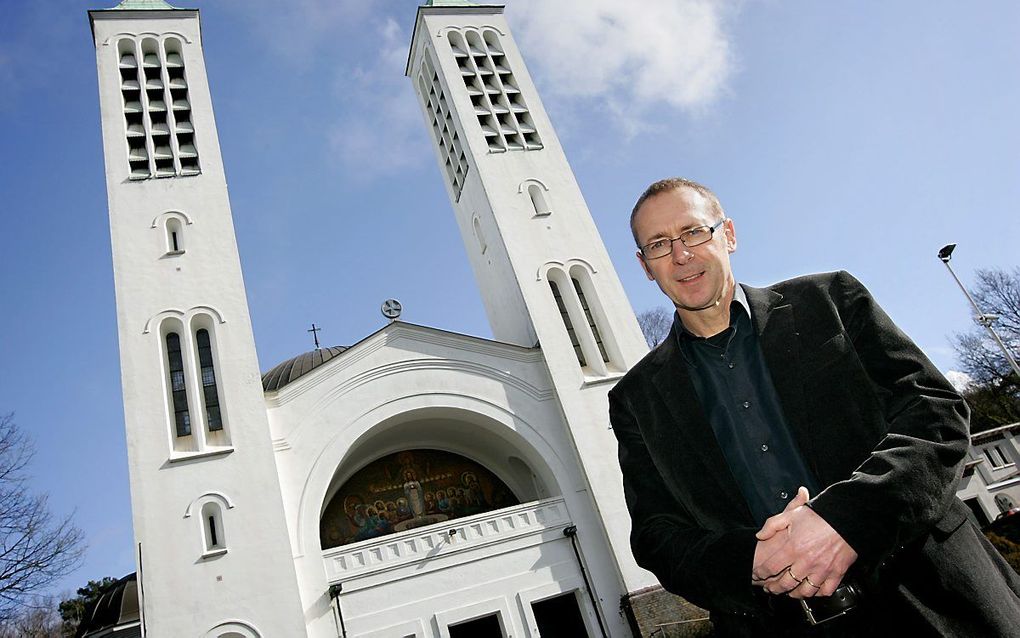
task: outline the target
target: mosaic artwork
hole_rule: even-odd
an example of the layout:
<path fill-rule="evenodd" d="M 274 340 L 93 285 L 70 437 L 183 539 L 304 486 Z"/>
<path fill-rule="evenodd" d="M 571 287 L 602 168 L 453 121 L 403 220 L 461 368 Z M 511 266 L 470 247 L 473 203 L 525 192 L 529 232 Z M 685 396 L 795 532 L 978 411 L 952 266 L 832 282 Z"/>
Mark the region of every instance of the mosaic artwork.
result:
<path fill-rule="evenodd" d="M 376 460 L 354 474 L 336 493 L 327 506 L 320 522 L 320 542 L 325 549 L 518 504 L 518 500 L 504 482 L 480 464 L 460 455 L 438 450 L 421 449 L 398 452 Z"/>

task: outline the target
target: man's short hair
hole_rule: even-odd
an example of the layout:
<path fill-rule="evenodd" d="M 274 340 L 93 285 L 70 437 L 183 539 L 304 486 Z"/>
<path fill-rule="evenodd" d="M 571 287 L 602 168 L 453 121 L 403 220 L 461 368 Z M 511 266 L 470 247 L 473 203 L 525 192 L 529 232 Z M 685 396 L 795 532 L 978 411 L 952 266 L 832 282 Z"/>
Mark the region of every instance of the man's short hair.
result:
<path fill-rule="evenodd" d="M 640 196 L 633 208 L 630 217 L 630 227 L 636 244 L 641 247 L 637 236 L 634 222 L 638 211 L 647 200 L 664 192 L 688 188 L 698 193 L 708 201 L 713 212 L 721 219 L 725 217 L 724 211 L 717 197 L 711 189 L 699 183 L 689 179 L 680 177 L 671 177 L 654 182 Z"/>

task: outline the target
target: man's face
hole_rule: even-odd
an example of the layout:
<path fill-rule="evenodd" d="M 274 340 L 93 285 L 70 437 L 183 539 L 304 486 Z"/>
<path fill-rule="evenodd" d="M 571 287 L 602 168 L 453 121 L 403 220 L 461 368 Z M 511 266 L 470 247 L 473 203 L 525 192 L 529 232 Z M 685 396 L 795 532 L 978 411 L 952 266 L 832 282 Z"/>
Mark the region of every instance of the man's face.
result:
<path fill-rule="evenodd" d="M 655 259 L 645 259 L 638 250 L 638 259 L 649 280 L 653 280 L 680 311 L 697 311 L 714 307 L 728 294 L 732 294 L 733 279 L 729 255 L 737 249 L 733 221 L 727 220 L 714 234 L 709 242 L 691 248 L 685 247 L 680 240 L 674 242 L 671 254 Z M 639 244 L 643 246 L 656 239 L 677 237 L 685 231 L 698 226 L 711 226 L 719 221 L 719 217 L 711 208 L 710 202 L 692 189 L 682 188 L 658 194 L 643 202 L 634 220 L 634 228 Z"/>

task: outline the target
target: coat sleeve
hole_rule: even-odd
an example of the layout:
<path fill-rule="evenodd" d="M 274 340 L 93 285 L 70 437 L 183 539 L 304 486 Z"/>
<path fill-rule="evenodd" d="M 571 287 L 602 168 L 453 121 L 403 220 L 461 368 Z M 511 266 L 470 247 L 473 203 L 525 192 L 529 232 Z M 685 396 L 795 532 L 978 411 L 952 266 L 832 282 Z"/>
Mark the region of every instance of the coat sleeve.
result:
<path fill-rule="evenodd" d="M 619 455 L 626 501 L 631 517 L 631 546 L 637 564 L 653 573 L 665 589 L 707 609 L 737 614 L 753 612 L 755 608 L 751 578 L 751 568 L 756 541 L 754 528 L 748 527 L 714 531 L 699 528 L 685 509 L 672 495 L 656 469 L 627 401 L 615 390 L 609 394 L 610 419 L 619 443 Z"/>
<path fill-rule="evenodd" d="M 871 452 L 848 478 L 829 485 L 809 503 L 857 552 L 864 566 L 873 566 L 905 544 L 930 531 L 945 517 L 950 517 L 961 466 L 969 445 L 969 411 L 964 401 L 915 344 L 890 320 L 861 283 L 844 271 L 836 274 L 829 289 L 846 333 L 876 395 L 884 420 L 885 432 Z"/>

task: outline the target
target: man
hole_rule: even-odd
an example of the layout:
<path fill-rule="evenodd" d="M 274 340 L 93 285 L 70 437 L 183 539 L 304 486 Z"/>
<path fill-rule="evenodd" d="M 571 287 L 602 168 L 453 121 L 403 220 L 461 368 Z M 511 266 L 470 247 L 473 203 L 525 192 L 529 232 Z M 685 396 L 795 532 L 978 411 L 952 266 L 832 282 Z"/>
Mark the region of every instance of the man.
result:
<path fill-rule="evenodd" d="M 728 258 L 737 248 L 736 229 L 709 188 L 676 177 L 650 185 L 635 206 L 630 220 L 642 268 L 677 308 L 672 333 L 622 379 L 610 394 L 610 409 L 632 522 L 632 548 L 638 563 L 656 574 L 664 588 L 710 610 L 717 635 L 887 635 L 1020 636 L 1020 581 L 969 520 L 967 508 L 954 495 L 968 443 L 968 407 L 919 349 L 894 325 L 859 282 L 845 272 L 806 276 L 759 289 L 736 285 Z"/>

